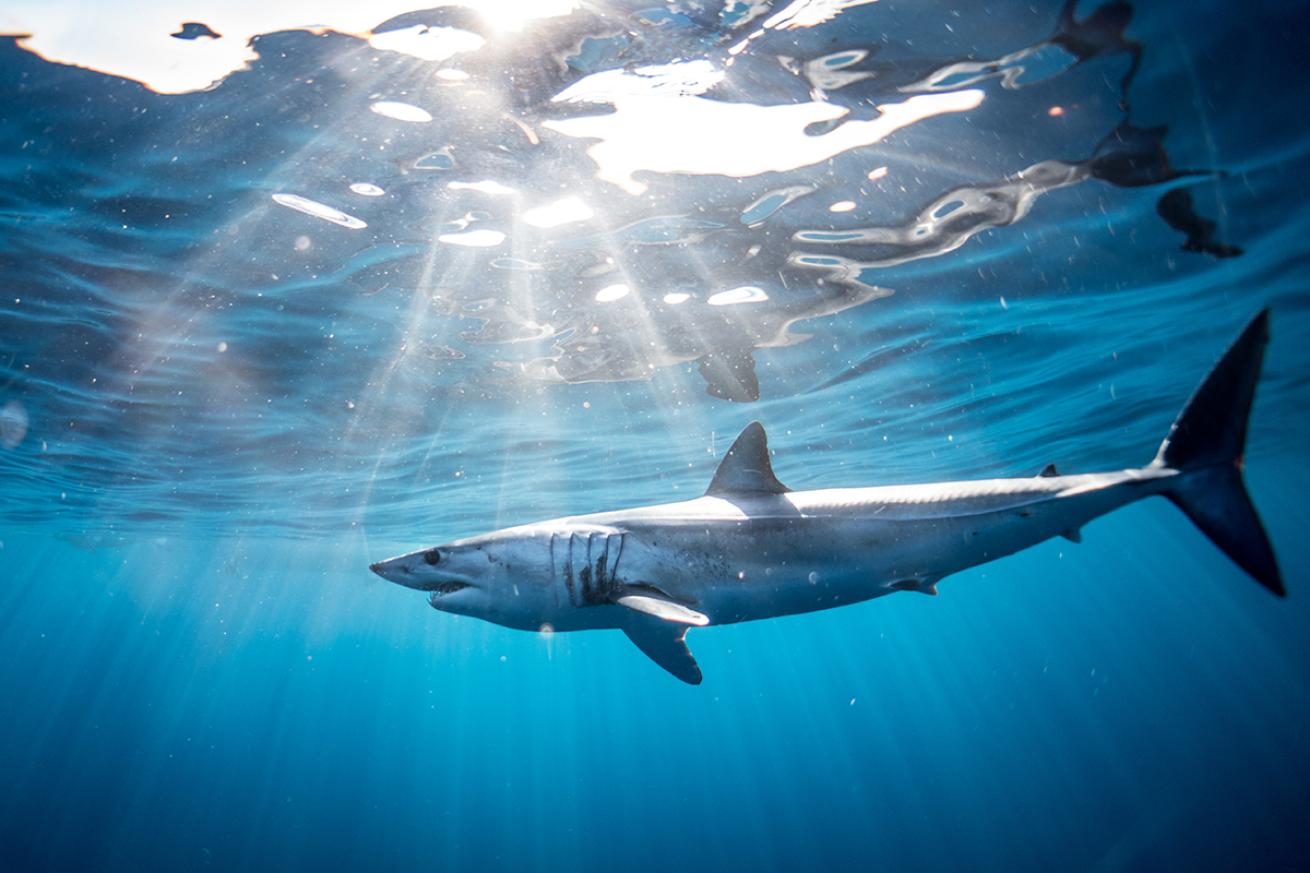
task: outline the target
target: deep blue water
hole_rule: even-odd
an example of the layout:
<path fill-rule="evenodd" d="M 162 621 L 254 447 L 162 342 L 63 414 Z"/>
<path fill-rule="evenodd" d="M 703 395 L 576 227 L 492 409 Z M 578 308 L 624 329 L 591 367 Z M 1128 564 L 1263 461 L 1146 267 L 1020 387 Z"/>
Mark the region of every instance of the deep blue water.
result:
<path fill-rule="evenodd" d="M 1306 288 L 1310 154 L 1301 3 L 1080 3 L 1071 23 L 1055 3 L 876 2 L 831 17 L 760 6 L 610 4 L 513 28 L 464 9 L 412 12 L 372 28 L 457 27 L 486 45 L 439 61 L 414 58 L 300 20 L 258 32 L 251 67 L 207 80 L 132 81 L 149 35 L 74 2 L 59 13 L 120 48 L 113 63 L 61 57 L 39 40 L 58 29 L 25 0 L 1 20 L 0 174 L 0 870 L 600 869 L 1299 870 L 1310 866 L 1310 548 L 1306 543 L 1310 398 L 1310 300 Z M 1089 525 L 1079 546 L 1061 539 L 944 580 L 939 598 L 903 594 L 810 615 L 691 632 L 705 684 L 685 687 L 652 665 L 618 632 L 534 635 L 432 611 L 420 595 L 372 577 L 369 562 L 517 522 L 697 496 L 746 421 L 768 426 L 777 474 L 794 488 L 884 484 L 1123 468 L 1148 462 L 1189 392 L 1250 315 L 1268 305 L 1274 330 L 1245 453 L 1247 482 L 1281 560 L 1287 600 L 1263 592 L 1162 499 L 1140 502 Z M 911 100 L 932 110 L 873 141 L 866 132 Z M 562 200 L 578 219 L 551 226 L 533 210 Z M 219 8 L 205 21 L 224 40 L 244 40 Z"/>

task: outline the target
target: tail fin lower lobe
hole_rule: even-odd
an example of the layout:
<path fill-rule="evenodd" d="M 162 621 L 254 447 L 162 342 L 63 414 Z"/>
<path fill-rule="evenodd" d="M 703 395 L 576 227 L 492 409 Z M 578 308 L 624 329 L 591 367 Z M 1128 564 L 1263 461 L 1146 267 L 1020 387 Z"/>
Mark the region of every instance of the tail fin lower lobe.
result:
<path fill-rule="evenodd" d="M 1285 589 L 1270 542 L 1246 490 L 1242 476 L 1243 458 L 1249 415 L 1269 335 L 1269 314 L 1266 308 L 1251 321 L 1191 397 L 1160 447 L 1153 465 L 1170 467 L 1181 472 L 1166 494 L 1233 561 L 1273 594 L 1285 596 Z"/>

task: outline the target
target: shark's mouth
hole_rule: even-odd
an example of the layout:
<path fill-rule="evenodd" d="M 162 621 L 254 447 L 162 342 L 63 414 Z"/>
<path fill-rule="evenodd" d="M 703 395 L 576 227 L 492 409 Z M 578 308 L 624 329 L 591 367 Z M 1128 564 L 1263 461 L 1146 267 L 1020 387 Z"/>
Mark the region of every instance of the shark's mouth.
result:
<path fill-rule="evenodd" d="M 468 583 L 457 581 L 446 581 L 428 589 L 430 592 L 430 599 L 435 599 L 452 594 L 455 592 L 471 587 Z"/>

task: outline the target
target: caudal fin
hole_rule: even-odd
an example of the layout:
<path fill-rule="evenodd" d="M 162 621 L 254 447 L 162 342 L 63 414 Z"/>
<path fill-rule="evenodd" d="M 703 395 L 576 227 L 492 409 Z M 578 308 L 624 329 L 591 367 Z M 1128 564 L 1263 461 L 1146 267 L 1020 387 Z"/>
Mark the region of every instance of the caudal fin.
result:
<path fill-rule="evenodd" d="M 1191 397 L 1161 446 L 1154 463 L 1181 471 L 1165 494 L 1224 552 L 1259 583 L 1278 596 L 1285 596 L 1285 590 L 1270 542 L 1244 486 L 1242 470 L 1248 418 L 1269 336 L 1269 314 L 1266 308 L 1251 321 Z"/>

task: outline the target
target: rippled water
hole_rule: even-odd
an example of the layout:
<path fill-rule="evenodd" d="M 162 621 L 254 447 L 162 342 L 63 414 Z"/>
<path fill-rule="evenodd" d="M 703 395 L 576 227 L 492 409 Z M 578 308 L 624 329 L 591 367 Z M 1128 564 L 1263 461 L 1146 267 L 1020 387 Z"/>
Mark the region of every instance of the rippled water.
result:
<path fill-rule="evenodd" d="M 1292 868 L 1302 862 L 1309 676 L 1302 607 L 1310 319 L 1306 296 L 1307 91 L 1295 4 L 822 2 L 413 9 L 288 5 L 273 11 L 143 6 L 136 14 L 19 2 L 0 18 L 0 406 L 0 690 L 22 716 L 1 734 L 14 778 L 0 808 L 26 828 L 14 868 L 302 867 L 312 863 L 482 865 L 874 866 L 1121 869 Z M 1251 485 L 1281 556 L 1291 599 L 1274 604 L 1160 501 L 1097 523 L 1083 546 L 1049 546 L 946 582 L 938 602 L 899 597 L 833 613 L 699 635 L 710 685 L 685 691 L 608 634 L 548 640 L 434 614 L 404 592 L 366 579 L 371 559 L 511 523 L 700 494 L 730 439 L 751 418 L 769 427 L 779 476 L 796 488 L 1030 474 L 1053 460 L 1066 470 L 1108 469 L 1148 461 L 1185 396 L 1244 321 L 1271 305 L 1274 334 L 1246 454 Z M 162 819 L 165 836 L 152 849 L 141 835 Z"/>

